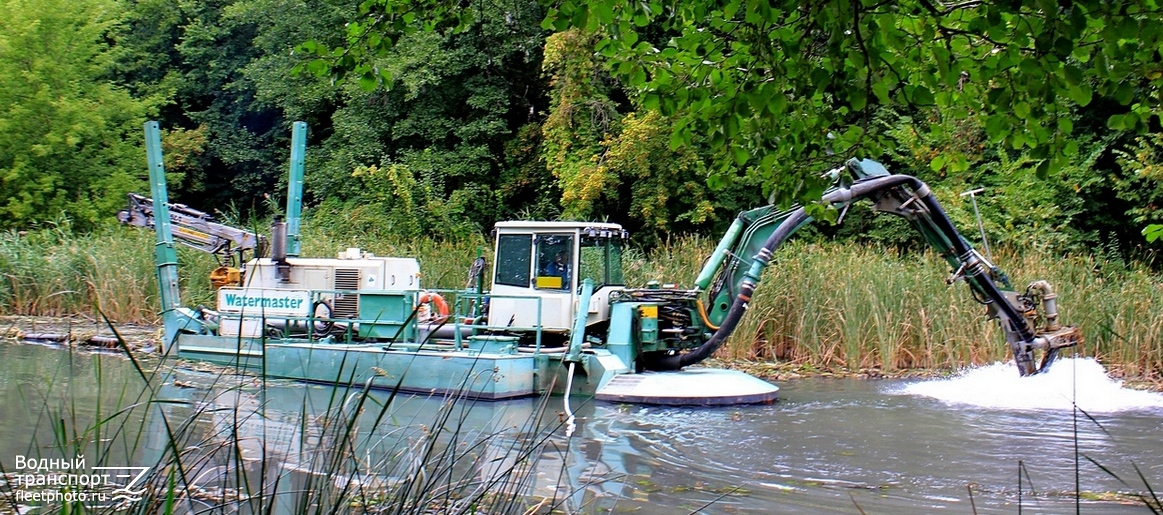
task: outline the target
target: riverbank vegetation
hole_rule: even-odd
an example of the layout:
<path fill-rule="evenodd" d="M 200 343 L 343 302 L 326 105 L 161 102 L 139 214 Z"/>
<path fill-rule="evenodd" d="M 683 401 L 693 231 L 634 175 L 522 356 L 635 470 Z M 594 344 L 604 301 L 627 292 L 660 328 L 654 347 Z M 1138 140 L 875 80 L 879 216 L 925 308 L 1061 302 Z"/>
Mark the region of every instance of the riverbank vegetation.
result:
<path fill-rule="evenodd" d="M 886 374 L 911 369 L 950 369 L 1006 359 L 1007 346 L 999 329 L 962 284 L 946 285 L 951 272 L 943 260 L 920 247 L 906 250 L 879 243 L 856 245 L 809 233 L 781 248 L 764 276 L 747 316 L 719 355 L 728 358 L 800 364 L 808 369 L 875 369 Z M 104 314 L 120 322 L 154 323 L 157 309 L 151 231 L 112 227 L 104 232 L 77 234 L 59 230 L 0 235 L 0 312 L 25 315 Z M 1149 264 L 1095 253 L 1057 254 L 1035 249 L 1004 246 L 994 249 L 994 261 L 1007 272 L 1018 289 L 1036 279 L 1047 279 L 1058 292 L 1062 322 L 1082 327 L 1085 341 L 1078 353 L 1097 358 L 1127 378 L 1155 382 L 1163 379 L 1163 293 Z M 412 256 L 420 259 L 425 287 L 455 289 L 465 287 L 468 267 L 479 252 L 491 261 L 491 248 L 483 236 L 454 240 L 368 238 L 354 223 L 352 231 L 307 225 L 304 236 L 304 255 L 325 256 L 352 245 L 379 255 Z M 624 258 L 627 284 L 640 287 L 652 279 L 688 287 L 716 243 L 708 237 L 678 237 L 651 249 L 631 248 Z M 184 303 L 214 305 L 206 276 L 217 264 L 207 255 L 183 248 L 179 253 Z"/>
<path fill-rule="evenodd" d="M 326 256 L 345 246 L 422 258 L 426 285 L 457 288 L 494 222 L 506 219 L 597 219 L 620 223 L 635 236 L 631 280 L 687 281 L 736 213 L 774 200 L 813 200 L 823 191 L 811 178 L 851 157 L 867 157 L 928 182 L 962 232 L 978 244 L 976 211 L 1000 265 L 1018 282 L 1043 277 L 1060 289 L 1063 320 L 1084 327 L 1087 353 L 1123 365 L 1129 375 L 1159 377 L 1158 272 L 1150 230 L 1163 222 L 1163 132 L 1157 115 L 1163 76 L 1154 57 L 1162 45 L 1160 14 L 1149 5 L 1089 3 L 1055 9 L 993 3 L 958 4 L 941 14 L 927 2 L 896 3 L 887 11 L 842 1 L 746 10 L 737 3 L 689 2 L 672 11 L 605 0 L 584 9 L 540 2 L 450 4 L 368 1 L 359 7 L 264 0 L 197 2 L 82 0 L 74 2 L 0 2 L 0 18 L 14 20 L 0 49 L 0 220 L 0 309 L 7 313 L 52 314 L 108 312 L 120 321 L 153 319 L 152 234 L 114 229 L 116 210 L 129 191 L 148 193 L 141 123 L 152 118 L 160 122 L 170 198 L 242 226 L 262 227 L 282 210 L 291 121 L 308 122 L 305 255 Z M 924 253 L 912 229 L 858 207 L 844 214 L 842 226 L 814 226 L 782 252 L 729 351 L 734 356 L 810 362 L 820 366 L 899 368 L 949 366 L 1001 358 L 1000 337 L 961 288 L 945 288 L 943 264 Z M 205 273 L 216 265 L 206 256 L 182 250 L 185 304 L 211 304 Z M 812 206 L 818 218 L 840 219 L 839 213 Z M 745 35 L 753 44 L 715 46 Z"/>
<path fill-rule="evenodd" d="M 879 159 L 893 172 L 910 174 L 955 193 L 977 188 L 987 231 L 994 240 L 1039 238 L 1063 251 L 1113 246 L 1125 252 L 1144 243 L 1142 229 L 1163 222 L 1159 209 L 1161 142 L 1156 108 L 1162 76 L 1150 54 L 1160 44 L 1158 12 L 1135 4 L 1081 4 L 1058 14 L 993 3 L 958 4 L 944 18 L 925 11 L 926 2 L 852 12 L 850 2 L 825 2 L 810 16 L 792 16 L 783 31 L 756 30 L 774 41 L 686 61 L 699 48 L 661 13 L 609 0 L 568 20 L 557 7 L 532 0 L 499 6 L 481 2 L 452 20 L 440 3 L 364 2 L 364 12 L 341 5 L 252 0 L 200 3 L 85 0 L 76 2 L 6 2 L 0 8 L 2 18 L 16 20 L 0 55 L 0 229 L 29 230 L 65 219 L 82 232 L 110 225 L 127 192 L 148 193 L 141 123 L 152 118 L 161 124 L 171 201 L 247 219 L 280 214 L 291 122 L 304 119 L 309 125 L 305 202 L 318 215 L 365 220 L 368 230 L 404 237 L 460 238 L 482 233 L 501 219 L 602 219 L 623 224 L 645 246 L 679 234 L 719 234 L 739 211 L 775 199 L 819 197 L 813 177 L 852 156 Z M 701 23 L 738 15 L 742 27 L 806 7 L 796 4 L 762 13 L 692 1 L 675 13 Z M 646 60 L 625 53 L 651 46 L 667 50 Z M 333 63 L 317 56 L 344 44 L 349 52 Z M 861 27 L 874 37 L 858 45 L 850 28 Z M 385 27 L 396 7 L 416 10 Z M 747 48 L 774 48 L 776 54 L 752 54 Z M 789 69 L 767 66 L 776 55 Z M 956 42 L 931 34 L 938 26 Z M 689 64 L 690 82 L 677 74 Z M 775 78 L 784 90 L 766 91 Z M 426 20 L 440 30 L 422 30 Z"/>

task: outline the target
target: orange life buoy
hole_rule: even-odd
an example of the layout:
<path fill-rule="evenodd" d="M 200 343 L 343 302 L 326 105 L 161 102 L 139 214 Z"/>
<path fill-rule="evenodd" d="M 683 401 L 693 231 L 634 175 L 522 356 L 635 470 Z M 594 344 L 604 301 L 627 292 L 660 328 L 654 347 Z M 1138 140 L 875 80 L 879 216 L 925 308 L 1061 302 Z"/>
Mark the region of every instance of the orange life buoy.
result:
<path fill-rule="evenodd" d="M 445 299 L 438 293 L 425 291 L 421 293 L 417 301 L 421 306 L 430 302 L 435 306 L 435 317 L 430 321 L 434 323 L 443 323 L 450 316 L 450 309 Z"/>

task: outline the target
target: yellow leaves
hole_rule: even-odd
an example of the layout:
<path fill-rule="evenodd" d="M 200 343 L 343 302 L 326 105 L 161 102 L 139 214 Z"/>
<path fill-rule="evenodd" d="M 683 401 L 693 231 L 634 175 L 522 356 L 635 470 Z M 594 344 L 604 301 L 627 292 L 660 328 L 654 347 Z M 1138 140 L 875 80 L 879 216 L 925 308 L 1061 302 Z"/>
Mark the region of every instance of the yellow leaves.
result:
<path fill-rule="evenodd" d="M 162 149 L 167 171 L 181 171 L 196 166 L 195 160 L 206 151 L 208 127 L 204 124 L 200 124 L 197 128 L 188 130 L 180 127 L 169 130 L 164 133 L 162 139 Z"/>
<path fill-rule="evenodd" d="M 711 220 L 714 215 L 714 204 L 709 200 L 704 198 L 700 200 L 690 212 L 691 216 L 689 218 L 692 223 L 701 224 Z"/>
<path fill-rule="evenodd" d="M 608 150 L 606 158 L 613 166 L 623 170 L 628 174 L 641 178 L 649 177 L 655 164 L 653 160 L 671 153 L 668 148 L 659 148 L 660 138 L 670 134 L 669 126 L 657 111 L 648 111 L 644 113 L 637 112 L 627 115 L 622 121 L 622 131 L 615 137 L 607 137 L 603 144 Z"/>
<path fill-rule="evenodd" d="M 378 173 L 379 169 L 376 165 L 371 165 L 369 166 L 357 166 L 352 173 L 352 177 L 360 178 L 363 177 L 374 177 Z"/>
<path fill-rule="evenodd" d="M 546 38 L 542 69 L 550 78 L 550 87 L 568 92 L 588 91 L 591 87 L 593 78 L 598 69 L 593 57 L 593 48 L 598 38 L 595 34 L 588 34 L 576 29 L 572 29 L 553 34 Z"/>
<path fill-rule="evenodd" d="M 1163 181 L 1163 133 L 1152 133 L 1135 138 L 1136 148 L 1128 150 L 1114 150 L 1119 159 L 1120 165 L 1125 169 L 1132 172 L 1143 179 L 1158 181 Z"/>
<path fill-rule="evenodd" d="M 599 38 L 597 34 L 584 32 L 578 29 L 570 29 L 565 31 L 557 32 L 546 38 L 544 52 L 543 69 L 550 69 L 562 67 L 573 61 L 580 60 L 593 63 L 593 47 Z"/>
<path fill-rule="evenodd" d="M 413 189 L 417 183 L 411 171 L 407 166 L 396 164 L 391 164 L 385 168 L 381 168 L 375 165 L 358 166 L 352 171 L 351 176 L 360 180 L 369 195 L 380 201 L 392 200 L 397 205 L 406 211 L 411 211 L 414 204 L 413 199 Z"/>
<path fill-rule="evenodd" d="M 705 223 L 713 214 L 713 206 L 705 197 L 705 187 L 692 180 L 703 176 L 702 161 L 688 148 L 672 151 L 669 144 L 674 122 L 653 109 L 621 114 L 606 94 L 608 87 L 598 78 L 605 72 L 596 65 L 593 49 L 598 35 L 573 29 L 550 35 L 545 44 L 543 71 L 551 78 L 551 110 L 542 126 L 543 144 L 541 151 L 547 170 L 557 179 L 562 191 L 561 206 L 564 217 L 574 219 L 601 219 L 608 216 L 609 207 L 630 205 L 630 216 L 640 219 L 646 227 L 659 233 L 671 230 L 677 220 Z"/>
<path fill-rule="evenodd" d="M 564 217 L 576 219 L 599 219 L 605 215 L 604 206 L 629 202 L 631 215 L 642 221 L 645 227 L 660 233 L 672 230 L 676 222 L 705 223 L 714 217 L 714 204 L 706 198 L 706 188 L 701 179 L 704 172 L 700 158 L 688 149 L 671 150 L 668 144 L 673 122 L 656 111 L 628 113 L 598 139 L 594 133 L 559 125 L 551 125 L 549 119 L 543 129 L 545 144 L 543 150 L 547 167 L 558 180 L 563 192 L 561 200 Z"/>
<path fill-rule="evenodd" d="M 591 219 L 595 218 L 594 205 L 605 193 L 611 190 L 616 190 L 619 180 L 608 167 L 590 162 L 582 163 L 574 162 L 553 171 L 560 178 L 563 192 L 562 199 L 563 214 L 568 218 Z"/>

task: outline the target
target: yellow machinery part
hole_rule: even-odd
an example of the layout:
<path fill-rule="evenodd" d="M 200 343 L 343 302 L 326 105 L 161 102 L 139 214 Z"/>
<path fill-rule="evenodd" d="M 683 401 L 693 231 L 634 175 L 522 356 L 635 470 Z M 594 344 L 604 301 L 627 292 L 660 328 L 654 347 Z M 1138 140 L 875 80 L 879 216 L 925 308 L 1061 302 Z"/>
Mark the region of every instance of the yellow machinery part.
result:
<path fill-rule="evenodd" d="M 228 285 L 237 285 L 241 284 L 241 273 L 239 269 L 233 267 L 221 266 L 212 271 L 209 275 L 209 279 L 211 284 L 215 290 Z"/>

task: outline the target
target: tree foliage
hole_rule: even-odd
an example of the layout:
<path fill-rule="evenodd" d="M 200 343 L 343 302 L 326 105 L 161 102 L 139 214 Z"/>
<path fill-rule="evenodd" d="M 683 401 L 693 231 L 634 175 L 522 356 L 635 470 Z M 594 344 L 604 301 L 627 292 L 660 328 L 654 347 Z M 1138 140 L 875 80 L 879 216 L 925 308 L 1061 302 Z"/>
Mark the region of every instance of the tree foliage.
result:
<path fill-rule="evenodd" d="M 646 244 L 675 232 L 720 230 L 740 211 L 767 201 L 812 200 L 822 192 L 817 173 L 853 156 L 879 158 L 894 172 L 911 173 L 930 183 L 962 228 L 976 225 L 964 190 L 986 188 L 978 199 L 989 238 L 1071 249 L 1138 243 L 1142 226 L 1161 227 L 1159 83 L 1163 78 L 1158 7 L 1151 2 L 819 2 L 555 0 L 508 2 L 425 0 L 367 0 L 358 5 L 277 0 L 27 2 L 0 0 L 0 212 L 5 226 L 24 226 L 64 214 L 81 227 L 112 218 L 126 190 L 145 187 L 140 123 L 151 108 L 160 117 L 172 198 L 201 208 L 263 215 L 281 209 L 290 120 L 308 121 L 307 214 L 389 235 L 455 235 L 484 230 L 501 218 L 603 219 L 621 223 Z M 854 208 L 841 229 L 819 229 L 823 235 L 904 243 L 908 232 Z M 838 215 L 810 205 L 815 215 Z"/>
<path fill-rule="evenodd" d="M 946 121 L 982 116 L 988 140 L 1028 152 L 1041 175 L 1060 168 L 1078 152 L 1070 112 L 1100 97 L 1113 101 L 1106 123 L 1113 130 L 1144 131 L 1158 111 L 1163 70 L 1160 61 L 1161 14 L 1154 2 L 959 2 L 761 2 L 734 0 L 664 3 L 608 0 L 581 4 L 562 1 L 545 20 L 559 30 L 569 26 L 603 27 L 610 36 L 596 45 L 630 86 L 642 92 L 645 104 L 684 116 L 674 136 L 675 145 L 708 138 L 720 164 L 711 184 L 720 183 L 732 168 L 745 167 L 784 194 L 813 193 L 809 174 L 785 173 L 830 155 L 881 155 L 896 142 L 871 122 L 878 107 L 906 113 L 936 112 Z M 966 168 L 965 155 L 952 152 L 933 156 L 933 167 Z M 931 132 L 943 130 L 943 122 L 918 127 Z M 656 24 L 663 30 L 645 31 Z"/>
<path fill-rule="evenodd" d="M 1160 66 L 1161 14 L 1154 2 L 992 2 L 872 1 L 768 2 L 749 0 L 716 0 L 693 2 L 598 0 L 590 2 L 546 1 L 545 27 L 560 31 L 579 29 L 600 36 L 594 48 L 609 60 L 612 71 L 640 96 L 644 106 L 680 116 L 671 141 L 673 148 L 702 141 L 710 146 L 715 161 L 708 180 L 712 187 L 723 186 L 740 168 L 759 178 L 783 200 L 814 198 L 822 191 L 816 173 L 825 163 L 853 155 L 880 156 L 896 143 L 870 121 L 879 108 L 911 113 L 935 109 L 944 119 L 984 116 L 988 139 L 1029 153 L 1041 175 L 1060 168 L 1077 153 L 1070 111 L 1102 97 L 1113 102 L 1105 121 L 1112 130 L 1143 131 L 1156 120 L 1163 70 Z M 332 75 L 374 73 L 365 56 L 384 52 L 403 34 L 420 26 L 433 30 L 461 31 L 473 18 L 475 11 L 437 0 L 369 0 L 360 5 L 363 17 L 348 26 L 346 46 L 325 51 Z M 933 167 L 966 168 L 966 156 L 952 153 L 933 156 Z M 944 126 L 937 122 L 921 130 L 938 131 Z"/>
<path fill-rule="evenodd" d="M 358 169 L 397 170 L 412 176 L 420 193 L 415 198 L 423 208 L 414 213 L 426 234 L 444 235 L 461 233 L 466 226 L 482 232 L 501 216 L 514 216 L 536 200 L 523 194 L 541 189 L 527 184 L 528 177 L 545 174 L 535 152 L 515 152 L 519 149 L 536 149 L 541 139 L 519 135 L 547 107 L 539 70 L 544 34 L 539 24 L 542 17 L 536 3 L 525 3 L 508 10 L 484 3 L 475 24 L 460 33 L 415 32 L 405 36 L 397 45 L 370 63 L 380 72 L 370 82 L 383 81 L 385 88 L 371 90 L 358 82 L 338 83 L 331 114 L 320 132 L 326 135 L 319 144 L 322 162 L 307 183 L 318 197 L 342 197 L 352 204 L 381 201 L 385 212 L 404 215 L 388 198 L 374 199 L 366 182 L 383 174 L 364 175 L 356 182 L 351 173 Z M 394 225 L 405 226 L 413 222 L 401 220 Z"/>
<path fill-rule="evenodd" d="M 1163 237 L 1163 179 L 1163 133 L 1155 132 L 1136 139 L 1135 145 L 1131 148 L 1117 150 L 1116 154 L 1124 174 L 1114 177 L 1114 185 L 1123 195 L 1135 204 L 1127 213 L 1136 224 L 1145 225 L 1142 233 L 1150 243 Z"/>
<path fill-rule="evenodd" d="M 50 221 L 65 217 L 78 227 L 90 227 L 123 203 L 127 192 L 140 187 L 136 171 L 145 169 L 140 158 L 140 130 L 150 104 L 134 98 L 109 77 L 119 58 L 118 49 L 108 44 L 117 37 L 123 13 L 118 2 L 111 0 L 0 0 L 0 207 L 0 227 L 21 227 L 39 221 Z"/>

